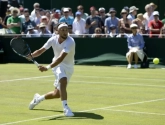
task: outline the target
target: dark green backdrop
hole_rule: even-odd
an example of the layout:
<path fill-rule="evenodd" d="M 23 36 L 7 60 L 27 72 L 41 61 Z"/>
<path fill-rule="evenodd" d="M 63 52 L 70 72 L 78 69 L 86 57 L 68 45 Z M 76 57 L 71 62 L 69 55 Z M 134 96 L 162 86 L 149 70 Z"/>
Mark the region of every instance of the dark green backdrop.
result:
<path fill-rule="evenodd" d="M 120 38 L 104 38 L 100 39 L 90 38 L 77 38 L 75 39 L 76 43 L 76 53 L 75 57 L 76 61 L 76 64 L 99 64 L 101 65 L 106 63 L 107 64 L 111 65 L 111 64 L 115 65 L 122 64 L 126 64 L 127 62 L 125 58 L 125 57 L 127 50 L 127 43 L 126 39 Z M 147 48 L 147 51 L 148 57 L 153 58 L 157 57 L 160 58 L 162 63 L 164 64 L 165 56 L 164 57 L 165 49 L 165 39 L 158 39 L 154 38 L 150 39 L 151 38 L 146 38 L 145 40 Z M 15 54 L 10 47 L 10 42 L 11 38 L 1 38 L 2 44 L 3 42 L 4 51 L 4 55 L 3 62 L 8 63 L 27 63 L 29 62 L 25 59 Z M 47 40 L 49 38 L 25 38 L 25 39 L 28 43 L 30 46 L 32 51 L 38 49 L 43 46 L 43 45 Z M 53 57 L 53 53 L 52 49 L 47 50 L 43 55 L 36 59 L 39 63 L 51 63 Z M 1 63 L 2 61 L 2 57 L 0 61 Z"/>

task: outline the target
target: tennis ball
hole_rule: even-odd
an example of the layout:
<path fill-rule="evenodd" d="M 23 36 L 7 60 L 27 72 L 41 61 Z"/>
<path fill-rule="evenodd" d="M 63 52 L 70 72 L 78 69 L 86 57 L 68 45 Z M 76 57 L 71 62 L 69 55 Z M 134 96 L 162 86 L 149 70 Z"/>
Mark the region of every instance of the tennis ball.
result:
<path fill-rule="evenodd" d="M 159 64 L 159 58 L 154 58 L 153 61 L 154 64 Z"/>

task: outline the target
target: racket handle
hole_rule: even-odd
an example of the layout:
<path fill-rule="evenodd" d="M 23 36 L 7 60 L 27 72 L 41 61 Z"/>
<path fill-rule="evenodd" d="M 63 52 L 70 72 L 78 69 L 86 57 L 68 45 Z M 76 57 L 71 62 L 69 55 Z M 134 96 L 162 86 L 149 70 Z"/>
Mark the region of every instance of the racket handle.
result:
<path fill-rule="evenodd" d="M 40 65 L 35 61 L 33 61 L 36 66 L 38 67 Z"/>

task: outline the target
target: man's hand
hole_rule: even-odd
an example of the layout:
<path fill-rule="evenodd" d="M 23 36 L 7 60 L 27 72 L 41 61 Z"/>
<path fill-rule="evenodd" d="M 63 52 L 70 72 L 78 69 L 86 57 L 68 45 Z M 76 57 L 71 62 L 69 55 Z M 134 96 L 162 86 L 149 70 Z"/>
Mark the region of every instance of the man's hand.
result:
<path fill-rule="evenodd" d="M 33 60 L 31 59 L 33 58 L 29 55 L 25 58 L 29 61 Z"/>
<path fill-rule="evenodd" d="M 97 24 L 97 23 L 98 22 L 94 21 L 90 24 L 93 26 Z"/>
<path fill-rule="evenodd" d="M 38 67 L 41 72 L 47 71 L 48 69 L 44 66 L 40 66 Z"/>

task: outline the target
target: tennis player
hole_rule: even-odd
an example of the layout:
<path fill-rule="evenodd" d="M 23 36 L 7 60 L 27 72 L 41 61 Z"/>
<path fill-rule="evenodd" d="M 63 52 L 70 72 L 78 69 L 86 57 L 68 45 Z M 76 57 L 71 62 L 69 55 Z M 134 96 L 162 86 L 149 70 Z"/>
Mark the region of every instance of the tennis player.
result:
<path fill-rule="evenodd" d="M 57 98 L 61 98 L 62 103 L 64 111 L 64 115 L 68 117 L 70 117 L 74 116 L 74 115 L 69 107 L 67 103 L 67 90 L 66 92 L 67 85 L 73 73 L 74 69 L 74 63 L 75 47 L 75 43 L 73 38 L 69 36 L 68 35 L 68 25 L 64 23 L 60 23 L 58 27 L 58 31 L 59 35 L 54 36 L 50 38 L 44 46 L 38 50 L 32 53 L 32 57 L 38 57 L 48 49 L 51 47 L 53 48 L 54 54 L 55 56 L 51 64 L 47 66 L 40 66 L 38 67 L 41 72 L 47 71 L 51 68 L 56 78 L 55 83 L 54 81 L 55 90 L 43 95 L 35 94 L 33 99 L 30 103 L 29 108 L 31 110 L 38 104 L 42 101 L 45 100 Z"/>

